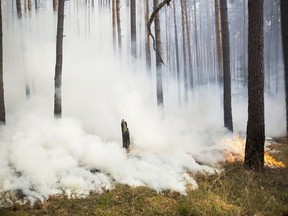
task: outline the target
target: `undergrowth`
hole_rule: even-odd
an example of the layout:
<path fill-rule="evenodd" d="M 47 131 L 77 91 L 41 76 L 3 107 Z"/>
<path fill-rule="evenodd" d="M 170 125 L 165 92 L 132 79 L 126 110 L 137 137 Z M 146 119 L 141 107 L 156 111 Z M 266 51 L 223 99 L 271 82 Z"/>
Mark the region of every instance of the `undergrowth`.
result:
<path fill-rule="evenodd" d="M 234 163 L 230 164 L 225 164 L 225 172 L 220 175 L 210 175 L 198 174 L 194 176 L 199 184 L 199 189 L 188 191 L 186 196 L 178 193 L 167 190 L 160 193 L 145 187 L 139 187 L 135 188 L 124 185 L 117 185 L 115 189 L 102 194 L 94 194 L 84 199 L 69 199 L 64 196 L 57 196 L 51 197 L 44 203 L 37 202 L 33 208 L 29 206 L 16 206 L 4 209 L 0 209 L 0 216 L 56 215 L 66 216 L 75 215 L 79 216 L 86 215 L 116 215 L 182 215 L 214 215 L 255 215 L 260 216 L 288 215 L 288 168 L 266 168 L 264 172 L 254 172 L 244 169 L 241 163 Z M 273 148 L 281 152 L 273 155 L 275 158 L 284 162 L 287 167 L 288 163 L 288 146 L 284 139 L 280 141 L 285 144 L 277 145 Z"/>

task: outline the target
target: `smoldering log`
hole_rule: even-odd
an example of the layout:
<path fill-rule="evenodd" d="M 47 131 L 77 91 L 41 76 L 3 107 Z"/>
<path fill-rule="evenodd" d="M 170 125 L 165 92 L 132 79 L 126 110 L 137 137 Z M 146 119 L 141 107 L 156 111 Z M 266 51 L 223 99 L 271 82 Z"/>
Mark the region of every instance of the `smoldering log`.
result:
<path fill-rule="evenodd" d="M 122 136 L 123 148 L 127 149 L 128 151 L 130 147 L 130 137 L 129 130 L 127 126 L 127 122 L 123 119 L 121 122 Z"/>

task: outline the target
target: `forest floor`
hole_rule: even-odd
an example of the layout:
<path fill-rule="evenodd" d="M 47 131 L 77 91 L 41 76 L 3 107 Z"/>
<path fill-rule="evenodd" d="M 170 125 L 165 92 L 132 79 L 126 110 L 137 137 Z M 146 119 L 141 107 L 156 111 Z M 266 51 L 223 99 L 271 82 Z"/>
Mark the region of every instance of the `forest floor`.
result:
<path fill-rule="evenodd" d="M 115 189 L 102 194 L 94 194 L 84 199 L 69 199 L 64 196 L 57 196 L 51 197 L 43 203 L 37 202 L 34 207 L 26 206 L 17 206 L 0 209 L 0 216 L 19 215 L 17 216 L 32 215 L 78 215 L 134 215 L 188 215 L 253 215 L 257 216 L 276 215 L 288 215 L 288 137 L 276 139 L 276 143 L 270 147 L 275 150 L 272 155 L 276 160 L 281 161 L 286 165 L 286 168 L 265 168 L 265 171 L 259 173 L 246 170 L 240 162 L 234 163 L 226 163 L 224 166 L 226 171 L 219 175 L 207 175 L 199 174 L 194 176 L 200 187 L 196 190 L 188 190 L 186 195 L 182 195 L 176 192 L 169 191 L 157 192 L 145 187 L 131 187 L 124 185 L 117 185 Z"/>

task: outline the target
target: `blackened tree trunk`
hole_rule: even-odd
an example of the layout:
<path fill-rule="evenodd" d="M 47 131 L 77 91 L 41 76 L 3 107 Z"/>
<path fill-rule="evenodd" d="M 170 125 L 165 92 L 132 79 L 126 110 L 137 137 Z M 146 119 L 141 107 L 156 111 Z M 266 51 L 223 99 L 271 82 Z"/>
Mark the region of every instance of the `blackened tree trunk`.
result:
<path fill-rule="evenodd" d="M 22 15 L 21 6 L 21 1 L 20 0 L 16 0 L 16 4 L 17 14 L 18 18 L 20 19 Z"/>
<path fill-rule="evenodd" d="M 63 41 L 64 21 L 64 8 L 65 0 L 59 0 L 58 11 L 57 31 L 56 52 L 56 56 L 55 77 L 54 79 L 55 83 L 54 104 L 54 117 L 57 118 L 61 118 L 62 114 L 62 103 L 61 99 L 62 95 L 61 93 L 62 77 L 62 72 L 63 52 Z"/>
<path fill-rule="evenodd" d="M 163 96 L 162 76 L 162 58 L 161 60 L 162 52 L 161 38 L 160 31 L 160 23 L 159 14 L 158 12 L 155 16 L 154 22 L 155 26 L 156 52 L 156 81 L 157 105 L 162 108 L 163 108 L 164 103 Z M 153 0 L 154 2 L 154 11 L 155 11 L 158 5 L 158 0 Z"/>
<path fill-rule="evenodd" d="M 249 19 L 248 30 L 248 113 L 247 134 L 245 150 L 245 158 L 244 163 L 247 168 L 254 170 L 262 170 L 264 167 L 264 148 L 265 134 L 264 111 L 264 56 L 263 52 L 264 48 L 263 35 L 263 0 L 248 0 L 248 15 Z"/>
<path fill-rule="evenodd" d="M 222 45 L 222 37 L 221 20 L 221 15 L 220 4 L 220 0 L 215 0 L 215 22 L 216 38 L 217 54 L 218 78 L 218 83 L 221 85 L 223 82 L 223 62 Z"/>
<path fill-rule="evenodd" d="M 135 0 L 130 0 L 130 19 L 131 35 L 131 53 L 133 57 L 136 57 L 136 44 L 137 46 L 136 41 L 136 4 Z"/>
<path fill-rule="evenodd" d="M 121 122 L 122 138 L 122 142 L 123 146 L 122 144 L 123 148 L 125 148 L 128 152 L 130 149 L 130 135 L 129 130 L 127 124 L 127 122 L 123 119 Z"/>
<path fill-rule="evenodd" d="M 229 26 L 228 15 L 227 0 L 220 0 L 221 14 L 221 24 L 222 34 L 223 54 L 223 60 L 224 84 L 224 125 L 228 130 L 233 131 L 232 113 L 231 98 L 231 84 L 230 63 L 230 55 L 229 34 Z"/>
<path fill-rule="evenodd" d="M 3 39 L 2 22 L 2 1 L 0 0 L 0 124 L 5 124 L 6 120 L 5 113 L 4 94 L 3 76 Z"/>
<path fill-rule="evenodd" d="M 286 102 L 286 135 L 288 135 L 288 1 L 286 0 L 281 0 L 281 19 L 282 33 L 283 51 L 284 62 L 285 74 L 285 84 Z"/>

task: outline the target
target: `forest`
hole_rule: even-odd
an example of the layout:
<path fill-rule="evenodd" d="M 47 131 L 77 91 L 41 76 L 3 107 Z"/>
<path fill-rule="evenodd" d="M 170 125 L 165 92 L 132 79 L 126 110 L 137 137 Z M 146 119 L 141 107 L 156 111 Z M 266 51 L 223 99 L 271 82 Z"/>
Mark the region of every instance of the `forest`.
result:
<path fill-rule="evenodd" d="M 0 216 L 13 215 L 288 215 L 288 30 L 288 1 L 283 0 L 65 0 L 0 0 L 0 188 Z"/>

